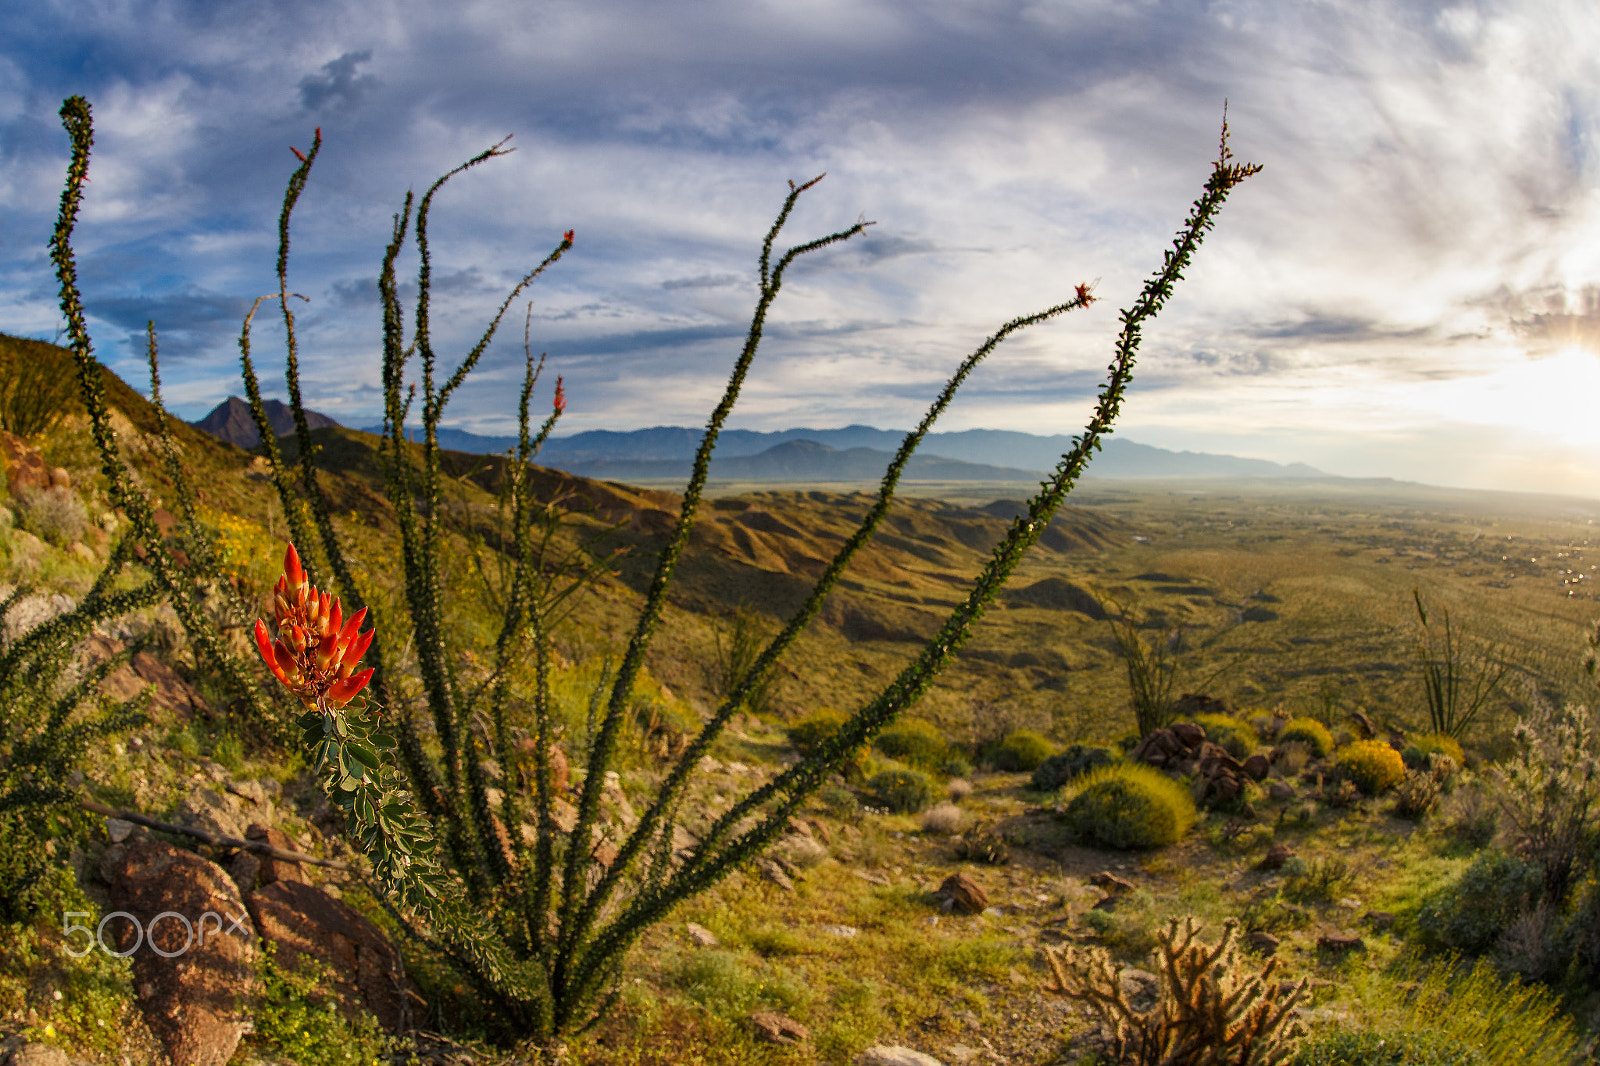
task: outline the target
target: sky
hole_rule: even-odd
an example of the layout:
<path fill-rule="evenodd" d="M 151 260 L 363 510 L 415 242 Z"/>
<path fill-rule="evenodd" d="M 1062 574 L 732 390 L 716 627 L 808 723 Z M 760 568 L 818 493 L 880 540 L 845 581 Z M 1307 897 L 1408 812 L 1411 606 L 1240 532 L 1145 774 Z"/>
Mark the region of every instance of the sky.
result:
<path fill-rule="evenodd" d="M 255 297 L 275 292 L 277 217 L 285 183 L 320 126 L 324 144 L 293 220 L 290 275 L 308 403 L 351 426 L 381 417 L 379 262 L 404 196 L 509 135 L 514 151 L 450 180 L 430 217 L 434 348 L 451 367 L 471 348 L 513 285 L 572 229 L 575 246 L 516 302 L 444 421 L 483 433 L 513 429 L 526 332 L 569 397 L 560 432 L 706 423 L 750 323 L 760 242 L 793 181 L 827 174 L 788 218 L 780 248 L 871 220 L 865 234 L 797 260 L 769 317 L 763 344 L 730 427 L 911 426 L 964 356 L 1005 321 L 1069 298 L 1076 283 L 1090 282 L 1100 302 L 1008 340 L 974 376 L 936 428 L 1075 433 L 1087 418 L 1120 321 L 1197 196 L 1215 158 L 1225 100 L 1235 155 L 1265 168 L 1234 192 L 1167 309 L 1149 326 L 1118 432 L 1141 443 L 1310 464 L 1333 474 L 1600 497 L 1600 25 L 1589 0 L 1435 3 L 1401 0 L 785 0 L 565 0 L 234 2 L 211 0 L 16 0 L 0 43 L 0 331 L 52 340 L 61 324 L 47 247 L 68 152 L 56 111 L 70 93 L 91 100 L 97 140 L 75 247 L 96 353 L 133 384 L 145 386 L 144 323 L 156 322 L 168 405 L 191 420 L 237 393 L 239 326 Z M 282 394 L 283 325 L 266 304 L 251 339 L 269 394 Z M 416 276 L 415 247 L 401 257 L 401 276 Z"/>

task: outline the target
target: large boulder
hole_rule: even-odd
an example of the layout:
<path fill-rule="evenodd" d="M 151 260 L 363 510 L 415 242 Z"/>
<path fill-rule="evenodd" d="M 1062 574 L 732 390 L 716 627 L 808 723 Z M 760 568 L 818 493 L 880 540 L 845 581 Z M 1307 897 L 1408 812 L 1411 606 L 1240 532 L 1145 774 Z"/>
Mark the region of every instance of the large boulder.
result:
<path fill-rule="evenodd" d="M 1131 754 L 1131 759 L 1162 769 L 1174 768 L 1189 759 L 1189 748 L 1170 729 L 1158 728 L 1145 736 Z"/>
<path fill-rule="evenodd" d="M 249 894 L 246 904 L 263 940 L 274 945 L 278 963 L 298 970 L 308 958 L 327 970 L 327 982 L 340 1010 L 353 1019 L 363 1007 L 392 1032 L 407 1028 L 408 990 L 401 960 L 380 930 L 353 908 L 310 884 L 289 880 L 277 880 Z"/>
<path fill-rule="evenodd" d="M 123 916 L 104 922 L 107 943 L 115 943 L 117 951 L 132 954 L 134 988 L 144 1017 L 176 1066 L 225 1066 L 248 1027 L 248 1004 L 257 992 L 254 928 L 233 882 L 219 866 L 197 855 L 156 839 L 143 839 L 112 849 L 102 867 L 110 886 L 111 914 L 120 911 L 138 921 L 137 928 Z"/>
<path fill-rule="evenodd" d="M 976 880 L 964 872 L 959 872 L 947 878 L 941 885 L 936 895 L 944 900 L 949 908 L 964 914 L 981 914 L 989 905 L 989 899 L 986 892 Z"/>

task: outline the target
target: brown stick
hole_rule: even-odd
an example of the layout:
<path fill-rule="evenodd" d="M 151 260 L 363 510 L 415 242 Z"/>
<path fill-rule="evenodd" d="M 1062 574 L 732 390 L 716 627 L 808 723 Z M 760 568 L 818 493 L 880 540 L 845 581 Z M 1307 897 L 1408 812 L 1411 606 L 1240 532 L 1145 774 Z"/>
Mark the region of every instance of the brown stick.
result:
<path fill-rule="evenodd" d="M 116 809 L 89 799 L 80 799 L 79 806 L 91 812 L 126 821 L 164 832 L 188 835 L 214 846 L 253 851 L 284 861 L 328 867 L 335 869 L 354 872 L 356 868 L 346 863 L 277 848 L 260 841 L 244 840 L 216 834 L 205 830 L 163 822 L 135 812 Z"/>

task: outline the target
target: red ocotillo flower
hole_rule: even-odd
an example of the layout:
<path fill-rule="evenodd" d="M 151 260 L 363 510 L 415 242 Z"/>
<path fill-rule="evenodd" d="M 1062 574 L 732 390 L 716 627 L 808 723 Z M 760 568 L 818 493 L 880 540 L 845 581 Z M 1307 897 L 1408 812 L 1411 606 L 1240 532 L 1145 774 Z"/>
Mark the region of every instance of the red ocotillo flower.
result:
<path fill-rule="evenodd" d="M 563 243 L 570 244 L 574 242 L 574 230 L 570 229 L 563 234 Z"/>
<path fill-rule="evenodd" d="M 566 400 L 562 377 L 558 376 L 553 401 L 553 407 L 555 412 L 559 414 L 564 411 Z"/>
<path fill-rule="evenodd" d="M 356 673 L 354 669 L 372 641 L 375 631 L 358 632 L 367 614 L 366 607 L 344 620 L 339 599 L 311 585 L 292 542 L 285 553 L 284 570 L 274 589 L 274 620 L 278 635 L 275 641 L 270 637 L 266 623 L 258 619 L 254 633 L 261 656 L 276 678 L 307 704 L 320 707 L 324 702 L 342 708 L 366 686 L 375 668 Z"/>

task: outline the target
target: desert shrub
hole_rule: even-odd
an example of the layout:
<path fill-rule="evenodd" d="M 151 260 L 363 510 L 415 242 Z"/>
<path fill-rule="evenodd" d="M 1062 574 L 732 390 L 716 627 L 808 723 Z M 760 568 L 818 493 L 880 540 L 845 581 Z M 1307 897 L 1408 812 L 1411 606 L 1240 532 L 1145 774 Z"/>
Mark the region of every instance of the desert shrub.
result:
<path fill-rule="evenodd" d="M 1311 747 L 1306 743 L 1295 739 L 1274 747 L 1272 754 L 1272 764 L 1275 769 L 1287 775 L 1298 774 L 1311 760 Z"/>
<path fill-rule="evenodd" d="M 1346 894 L 1355 878 L 1347 861 L 1340 856 L 1332 856 L 1308 862 L 1297 856 L 1286 862 L 1282 869 L 1286 879 L 1283 894 L 1287 898 L 1298 903 L 1330 903 Z"/>
<path fill-rule="evenodd" d="M 937 727 L 929 722 L 917 719 L 909 719 L 897 723 L 884 730 L 873 743 L 877 750 L 890 757 L 925 771 L 937 771 L 949 753 L 949 744 Z"/>
<path fill-rule="evenodd" d="M 1543 873 L 1538 866 L 1516 855 L 1497 850 L 1482 852 L 1453 884 L 1424 904 L 1417 914 L 1415 927 L 1424 945 L 1435 950 L 1452 950 L 1470 954 L 1480 954 L 1489 950 L 1518 916 L 1531 909 L 1541 896 Z"/>
<path fill-rule="evenodd" d="M 1106 748 L 1074 744 L 1064 751 L 1046 758 L 1034 771 L 1030 784 L 1035 791 L 1053 792 L 1087 772 L 1115 761 L 1115 756 Z"/>
<path fill-rule="evenodd" d="M 1364 740 L 1352 743 L 1340 751 L 1336 763 L 1340 772 L 1359 787 L 1366 795 L 1377 795 L 1401 781 L 1405 775 L 1405 767 L 1400 754 L 1385 742 L 1377 740 Z"/>
<path fill-rule="evenodd" d="M 1222 747 L 1235 757 L 1241 760 L 1249 756 L 1260 742 L 1260 736 L 1255 727 L 1240 717 L 1213 713 L 1196 715 L 1194 721 L 1206 731 L 1207 738 Z"/>
<path fill-rule="evenodd" d="M 1501 811 L 1498 802 L 1487 794 L 1477 781 L 1471 781 L 1441 799 L 1438 822 L 1445 833 L 1460 844 L 1474 850 L 1485 848 L 1493 841 L 1500 829 Z"/>
<path fill-rule="evenodd" d="M 964 818 L 963 811 L 952 802 L 942 802 L 923 813 L 922 828 L 924 832 L 945 835 L 955 832 L 960 826 Z"/>
<path fill-rule="evenodd" d="M 1565 905 L 1570 887 L 1589 860 L 1600 814 L 1600 748 L 1589 711 L 1583 706 L 1569 706 L 1561 711 L 1538 699 L 1527 717 L 1520 719 L 1513 732 L 1514 754 L 1491 771 L 1497 798 L 1514 831 L 1513 846 L 1517 852 L 1543 868 L 1545 898 L 1555 906 Z"/>
<path fill-rule="evenodd" d="M 1240 957 L 1237 939 L 1238 922 L 1229 920 L 1216 946 L 1196 940 L 1201 927 L 1192 918 L 1169 920 L 1165 930 L 1157 934 L 1158 1001 L 1146 1011 L 1136 1010 L 1128 999 L 1121 972 L 1104 948 L 1044 950 L 1052 978 L 1046 989 L 1068 997 L 1096 1015 L 1110 1047 L 1112 1062 L 1143 1066 L 1171 1063 L 1235 1063 L 1239 1066 L 1272 1066 L 1287 1059 L 1306 1033 L 1296 1007 L 1307 995 L 1307 982 L 1273 981 L 1279 962 L 1271 959 L 1259 972 L 1252 972 Z"/>
<path fill-rule="evenodd" d="M 1292 1060 L 1292 1066 L 1485 1066 L 1486 1061 L 1480 1051 L 1456 1038 L 1435 1032 L 1387 1030 L 1377 1031 L 1324 1031 L 1313 1035 Z"/>
<path fill-rule="evenodd" d="M 1055 751 L 1054 745 L 1039 733 L 1033 730 L 1021 729 L 1010 733 L 997 745 L 989 751 L 987 760 L 994 769 L 1005 772 L 1033 771 Z"/>
<path fill-rule="evenodd" d="M 0 428 L 25 438 L 46 432 L 68 414 L 81 409 L 70 360 L 56 345 L 28 339 L 0 335 Z"/>
<path fill-rule="evenodd" d="M 955 841 L 953 856 L 957 861 L 968 861 L 992 865 L 1004 865 L 1010 860 L 1010 841 L 991 825 L 979 825 L 968 831 Z"/>
<path fill-rule="evenodd" d="M 1300 717 L 1289 720 L 1278 734 L 1277 742 L 1280 746 L 1292 741 L 1297 741 L 1305 745 L 1316 758 L 1324 758 L 1334 749 L 1333 739 L 1326 726 L 1312 718 Z"/>
<path fill-rule="evenodd" d="M 1440 784 L 1433 774 L 1424 770 L 1409 770 L 1395 789 L 1395 812 L 1404 817 L 1415 819 L 1420 818 L 1433 808 L 1439 796 Z"/>
<path fill-rule="evenodd" d="M 23 490 L 15 501 L 17 526 L 58 547 L 64 547 L 80 539 L 88 523 L 87 511 L 82 501 L 69 489 L 58 486 L 42 490 Z"/>
<path fill-rule="evenodd" d="M 1414 749 L 1420 752 L 1425 766 L 1428 755 L 1442 753 L 1452 758 L 1458 767 L 1465 765 L 1465 753 L 1460 743 L 1450 736 L 1440 733 L 1429 733 L 1408 738 L 1407 751 Z"/>
<path fill-rule="evenodd" d="M 1092 771 L 1077 780 L 1076 793 L 1064 812 L 1065 821 L 1079 839 L 1113 849 L 1152 848 L 1174 843 L 1185 835 L 1197 820 L 1196 806 L 1187 789 L 1155 768 L 1135 763 L 1117 763 Z"/>
<path fill-rule="evenodd" d="M 947 793 L 952 803 L 958 803 L 969 796 L 973 790 L 971 782 L 963 778 L 954 778 L 947 783 Z"/>
<path fill-rule="evenodd" d="M 970 777 L 974 768 L 970 760 L 960 753 L 952 753 L 939 763 L 938 772 L 947 777 L 955 779 L 964 779 Z"/>
<path fill-rule="evenodd" d="M 878 805 L 897 813 L 916 813 L 927 807 L 932 801 L 934 794 L 932 783 L 928 776 L 920 771 L 909 768 L 882 770 L 868 779 L 865 788 Z"/>
<path fill-rule="evenodd" d="M 813 711 L 792 723 L 786 728 L 786 735 L 789 741 L 803 757 L 809 756 L 819 749 L 822 744 L 833 737 L 848 719 L 847 715 L 831 708 L 824 707 Z"/>
<path fill-rule="evenodd" d="M 831 785 L 820 790 L 817 800 L 824 809 L 837 818 L 851 818 L 859 812 L 860 804 L 858 797 L 850 789 L 837 785 Z"/>

